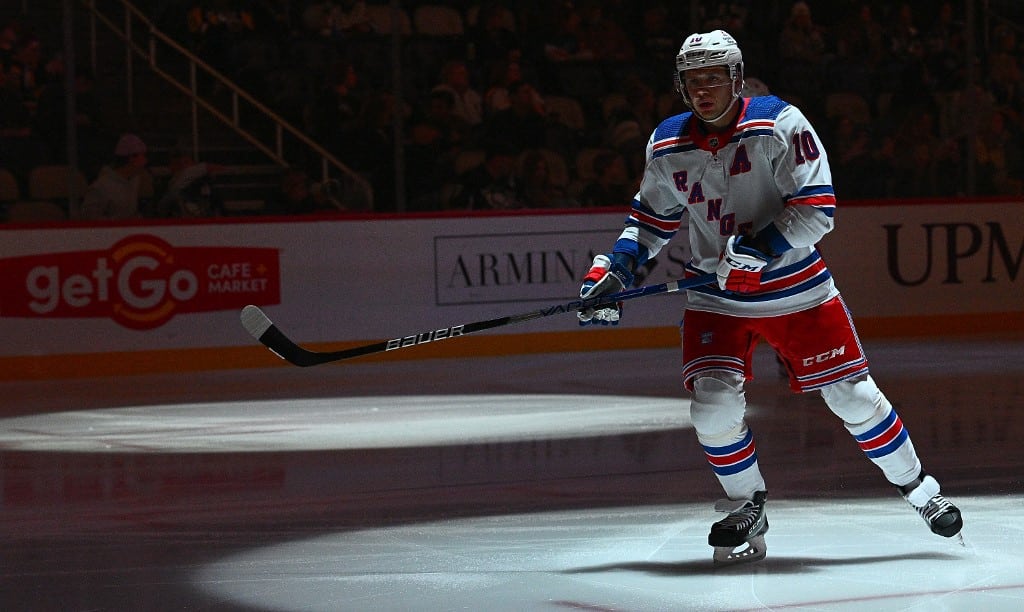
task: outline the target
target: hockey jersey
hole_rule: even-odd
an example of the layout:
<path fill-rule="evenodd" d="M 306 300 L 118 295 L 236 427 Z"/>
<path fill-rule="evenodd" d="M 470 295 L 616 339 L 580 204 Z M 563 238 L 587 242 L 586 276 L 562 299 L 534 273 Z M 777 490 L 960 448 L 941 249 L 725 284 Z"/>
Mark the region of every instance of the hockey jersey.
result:
<path fill-rule="evenodd" d="M 688 291 L 688 308 L 742 316 L 773 316 L 800 311 L 824 302 L 838 294 L 830 274 L 815 245 L 832 228 L 835 199 L 826 153 L 812 126 L 799 109 L 772 95 L 745 99 L 732 131 L 707 134 L 690 111 L 666 119 L 655 129 L 647 145 L 645 173 L 624 228 L 612 251 L 631 254 L 639 265 L 652 258 L 674 237 L 686 216 L 691 252 L 687 273 L 700 274 L 714 272 L 729 236 L 739 233 L 768 231 L 776 257 L 763 269 L 761 289 L 749 295 L 723 291 L 713 284 Z"/>

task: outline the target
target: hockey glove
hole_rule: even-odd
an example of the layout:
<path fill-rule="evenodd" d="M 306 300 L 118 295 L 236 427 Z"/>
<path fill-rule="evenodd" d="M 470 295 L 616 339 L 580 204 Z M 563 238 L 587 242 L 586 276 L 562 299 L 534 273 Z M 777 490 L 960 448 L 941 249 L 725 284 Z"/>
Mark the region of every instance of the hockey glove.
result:
<path fill-rule="evenodd" d="M 729 238 L 717 268 L 718 285 L 723 290 L 731 291 L 739 293 L 751 293 L 758 290 L 760 286 L 762 269 L 769 263 L 771 257 L 743 243 L 750 238 L 734 235 Z"/>
<path fill-rule="evenodd" d="M 614 254 L 610 256 L 600 255 L 595 257 L 591 268 L 585 277 L 580 292 L 580 297 L 584 299 L 593 298 L 620 292 L 632 285 L 634 277 L 630 269 L 632 262 L 630 257 L 620 254 Z M 580 325 L 598 324 L 605 325 L 618 325 L 623 304 L 619 303 L 605 305 L 599 308 L 583 308 L 577 314 Z"/>

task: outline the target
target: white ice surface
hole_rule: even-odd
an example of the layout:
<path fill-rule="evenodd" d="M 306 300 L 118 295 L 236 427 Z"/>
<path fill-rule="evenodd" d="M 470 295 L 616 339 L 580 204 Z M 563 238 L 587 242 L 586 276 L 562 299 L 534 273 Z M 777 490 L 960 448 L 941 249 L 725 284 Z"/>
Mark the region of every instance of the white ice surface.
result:
<path fill-rule="evenodd" d="M 771 354 L 760 352 L 748 390 L 749 416 L 769 490 L 768 556 L 763 562 L 715 570 L 706 538 L 718 489 L 689 427 L 676 350 L 668 350 L 376 363 L 145 377 L 0 384 L 0 610 L 115 610 L 290 611 L 345 610 L 587 610 L 1024 611 L 1024 344 L 989 340 L 868 343 L 873 375 L 901 413 L 921 457 L 965 515 L 965 547 L 933 534 L 880 476 L 817 396 L 792 396 L 778 377 Z"/>
<path fill-rule="evenodd" d="M 705 531 L 713 516 L 708 506 L 689 504 L 532 513 L 435 522 L 296 538 L 280 545 L 254 548 L 208 565 L 197 571 L 196 582 L 219 597 L 276 610 L 476 610 L 501 611 L 579 609 L 586 610 L 957 610 L 1018 611 L 1024 609 L 1024 562 L 1012 542 L 1024 542 L 1024 527 L 1007 527 L 1004 517 L 1009 508 L 1021 509 L 1024 496 L 958 498 L 968 522 L 965 545 L 929 534 L 922 523 L 900 500 L 772 501 L 769 512 L 768 557 L 762 562 L 720 569 L 711 566 Z"/>

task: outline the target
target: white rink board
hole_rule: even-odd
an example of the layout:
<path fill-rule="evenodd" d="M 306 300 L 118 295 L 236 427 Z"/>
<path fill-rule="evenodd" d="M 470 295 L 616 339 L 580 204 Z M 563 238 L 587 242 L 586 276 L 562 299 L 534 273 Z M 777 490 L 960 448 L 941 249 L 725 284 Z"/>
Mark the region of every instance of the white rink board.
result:
<path fill-rule="evenodd" d="M 98 301 L 97 290 L 86 296 L 82 284 L 96 285 L 96 251 L 109 261 L 111 248 L 122 239 L 152 235 L 179 249 L 232 247 L 278 249 L 280 302 L 263 308 L 293 338 L 302 342 L 369 341 L 421 332 L 433 328 L 526 312 L 572 300 L 591 261 L 590 253 L 609 249 L 617 236 L 625 214 L 598 214 L 368 220 L 332 220 L 207 224 L 0 230 L 1 259 L 42 255 L 38 267 L 56 270 L 51 278 L 63 285 L 73 275 L 47 259 L 46 255 L 88 252 L 89 265 L 78 271 L 78 284 L 67 297 L 39 296 L 44 283 L 35 277 L 37 308 L 52 299 L 66 302 Z M 126 328 L 112 317 L 54 318 L 0 316 L 1 356 L 239 346 L 254 344 L 238 322 L 239 306 L 216 311 L 179 313 L 157 327 L 143 330 Z M 560 315 L 505 328 L 509 332 L 574 329 L 578 325 L 572 315 Z M 633 326 L 659 319 L 657 308 L 675 313 L 667 321 L 678 319 L 679 293 L 675 302 L 650 299 Z M 119 299 L 116 269 L 107 283 L 108 302 Z M 25 273 L 11 282 L 23 286 L 30 282 Z M 680 266 L 668 271 L 681 274 Z"/>
<path fill-rule="evenodd" d="M 836 228 L 821 243 L 820 248 L 848 305 L 856 316 L 876 317 L 1021 312 L 1024 306 L 1024 202 L 969 204 L 903 204 L 894 202 L 875 206 L 838 206 Z"/>
<path fill-rule="evenodd" d="M 17 300 L 33 299 L 37 310 L 58 300 L 64 312 L 119 300 L 118 270 L 97 270 L 94 259 L 128 262 L 154 248 L 148 235 L 171 246 L 167 261 L 185 261 L 188 248 L 198 251 L 195 274 L 229 275 L 218 249 L 277 249 L 278 276 L 260 283 L 279 282 L 279 304 L 265 305 L 266 312 L 294 339 L 301 342 L 373 341 L 559 305 L 573 298 L 593 253 L 609 250 L 622 226 L 624 211 L 450 218 L 267 221 L 251 220 L 186 225 L 76 226 L 40 229 L 0 228 L 0 272 L 7 281 L 0 296 L 0 356 L 31 356 L 253 345 L 237 319 L 243 301 L 229 307 L 191 310 L 190 281 L 177 280 L 183 303 L 141 304 L 149 329 L 129 328 L 114 316 L 37 317 L 9 316 L 11 309 L 31 309 Z M 822 242 L 823 252 L 851 309 L 858 318 L 1024 311 L 1021 287 L 1024 228 L 1019 203 L 889 205 L 839 207 L 836 230 Z M 685 302 L 681 293 L 634 300 L 628 304 L 622 328 L 676 326 Z M 687 247 L 681 234 L 660 257 L 646 283 L 658 283 L 682 276 Z M 558 315 L 500 329 L 502 333 L 577 330 L 574 316 Z M 30 278 L 11 273 L 11 258 L 34 256 L 34 297 L 24 298 Z M 50 257 L 88 251 L 76 274 L 61 269 Z M 126 291 L 142 294 L 127 274 Z M 166 306 L 159 324 L 149 315 Z M 126 239 L 129 244 L 119 253 L 111 250 Z M 108 274 L 104 296 L 98 286 Z M 153 282 L 167 284 L 171 279 L 149 278 Z M 900 263 L 893 274 L 893 253 Z M 51 280 L 62 286 L 54 295 Z"/>

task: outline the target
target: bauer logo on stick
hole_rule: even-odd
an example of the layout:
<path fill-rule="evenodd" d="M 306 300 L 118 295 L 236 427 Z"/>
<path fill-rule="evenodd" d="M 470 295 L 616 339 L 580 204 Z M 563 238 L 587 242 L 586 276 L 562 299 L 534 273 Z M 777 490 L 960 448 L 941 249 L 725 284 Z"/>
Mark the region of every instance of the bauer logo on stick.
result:
<path fill-rule="evenodd" d="M 393 339 L 388 341 L 386 349 L 388 351 L 431 342 L 459 336 L 463 335 L 464 324 L 454 326 Z"/>

